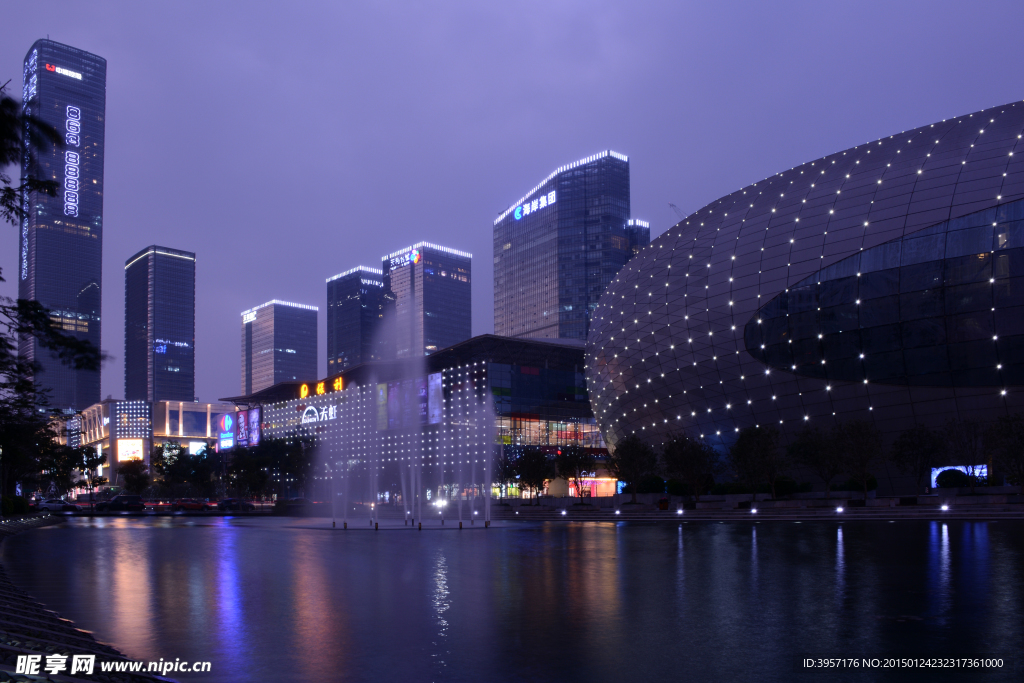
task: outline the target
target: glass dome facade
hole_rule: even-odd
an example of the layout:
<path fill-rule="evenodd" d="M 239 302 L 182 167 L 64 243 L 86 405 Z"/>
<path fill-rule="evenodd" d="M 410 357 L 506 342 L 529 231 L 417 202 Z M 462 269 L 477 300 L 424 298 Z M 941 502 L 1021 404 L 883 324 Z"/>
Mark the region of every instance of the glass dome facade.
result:
<path fill-rule="evenodd" d="M 936 426 L 951 417 L 983 419 L 1024 408 L 1024 289 L 1024 103 L 1014 103 L 943 121 L 861 145 L 774 175 L 709 204 L 668 230 L 628 263 L 604 294 L 595 313 L 587 344 L 587 381 L 595 414 L 610 445 L 633 432 L 658 445 L 668 434 L 686 432 L 727 448 L 741 427 L 771 423 L 787 434 L 807 424 L 826 427 L 838 421 L 867 418 L 889 437 L 917 423 Z"/>

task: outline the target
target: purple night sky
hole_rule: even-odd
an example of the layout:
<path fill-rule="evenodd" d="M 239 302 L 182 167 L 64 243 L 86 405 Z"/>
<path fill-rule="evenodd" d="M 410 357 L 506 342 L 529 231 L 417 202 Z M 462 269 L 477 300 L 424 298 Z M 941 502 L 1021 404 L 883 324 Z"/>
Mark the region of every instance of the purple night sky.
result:
<path fill-rule="evenodd" d="M 1020 44 L 1024 2 L 693 3 L 669 2 L 198 3 L 52 2 L 6 3 L 0 13 L 0 82 L 12 79 L 11 93 L 19 97 L 22 61 L 32 42 L 44 36 L 98 54 L 108 61 L 104 224 L 103 346 L 113 357 L 103 369 L 103 395 L 123 396 L 124 261 L 152 243 L 197 252 L 197 395 L 203 402 L 239 393 L 241 310 L 274 298 L 320 307 L 319 367 L 324 375 L 326 278 L 358 264 L 378 267 L 382 255 L 424 239 L 474 253 L 473 333 L 492 333 L 492 219 L 558 166 L 608 148 L 631 157 L 633 217 L 651 220 L 653 237 L 677 221 L 669 201 L 689 213 L 720 196 L 783 169 L 884 135 L 1024 97 Z M 16 296 L 17 230 L 8 225 L 0 263 L 7 278 L 0 293 Z"/>

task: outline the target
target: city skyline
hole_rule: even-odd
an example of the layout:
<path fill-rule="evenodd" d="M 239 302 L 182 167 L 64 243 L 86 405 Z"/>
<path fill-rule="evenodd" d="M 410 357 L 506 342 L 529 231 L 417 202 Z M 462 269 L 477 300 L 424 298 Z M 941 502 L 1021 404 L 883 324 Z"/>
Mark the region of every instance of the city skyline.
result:
<path fill-rule="evenodd" d="M 238 312 L 273 298 L 323 304 L 323 278 L 360 263 L 374 263 L 385 245 L 431 240 L 480 255 L 491 251 L 491 222 L 531 185 L 560 164 L 609 148 L 631 156 L 632 215 L 650 219 L 652 238 L 677 221 L 669 202 L 687 212 L 778 171 L 882 135 L 1013 100 L 1024 90 L 1024 76 L 1013 71 L 1009 28 L 969 20 L 952 27 L 910 8 L 827 9 L 810 21 L 804 8 L 703 15 L 704 9 L 564 6 L 552 9 L 543 23 L 523 26 L 521 8 L 483 8 L 473 15 L 443 8 L 418 9 L 393 20 L 394 44 L 373 46 L 358 27 L 386 20 L 376 8 L 270 10 L 272 22 L 242 21 L 217 7 L 205 8 L 200 22 L 188 8 L 128 8 L 97 3 L 88 13 L 69 12 L 67 4 L 45 3 L 8 9 L 0 49 L 4 77 L 19 83 L 22 60 L 33 41 L 46 36 L 108 59 L 104 233 L 103 347 L 113 358 L 103 367 L 102 396 L 122 393 L 123 293 L 117 272 L 140 245 L 170 243 L 198 254 L 205 265 L 197 271 L 197 396 L 205 401 L 236 392 Z M 473 335 L 492 331 L 493 281 L 489 259 L 477 259 Z M 847 59 L 828 31 L 811 31 L 820 22 L 839 27 L 843 42 L 869 29 L 889 50 Z M 5 277 L 0 292 L 16 297 L 17 237 L 12 225 L 0 261 Z M 952 39 L 990 43 L 990 52 L 951 57 L 939 45 Z M 731 26 L 723 52 L 692 28 L 708 22 Z M 146 31 L 110 31 L 114 25 L 165 26 L 184 41 L 170 41 Z M 800 32 L 802 41 L 785 47 L 769 37 L 782 27 Z M 249 93 L 269 86 L 271 97 L 255 109 L 243 106 Z M 588 106 L 599 86 L 616 93 L 599 107 Z M 197 105 L 222 113 L 209 122 L 191 113 Z M 297 91 L 310 96 L 300 115 L 289 102 Z M 514 42 L 530 50 L 481 49 L 484 35 L 488 46 Z M 1021 13 L 1015 4 L 992 7 L 1002 17 Z M 271 180 L 254 182 L 250 169 L 266 167 Z M 309 43 L 311 25 L 317 47 L 312 54 L 295 46 Z M 923 72 L 916 67 L 925 60 L 942 67 Z M 362 110 L 348 103 L 374 102 Z"/>

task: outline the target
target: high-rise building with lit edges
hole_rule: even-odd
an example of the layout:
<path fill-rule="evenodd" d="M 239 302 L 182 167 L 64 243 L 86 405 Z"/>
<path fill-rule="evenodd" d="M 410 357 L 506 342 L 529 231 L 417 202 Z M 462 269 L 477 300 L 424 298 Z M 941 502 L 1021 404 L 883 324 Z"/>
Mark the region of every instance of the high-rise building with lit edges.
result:
<path fill-rule="evenodd" d="M 125 264 L 125 398 L 129 401 L 195 401 L 195 253 L 153 245 L 132 256 Z"/>
<path fill-rule="evenodd" d="M 644 221 L 630 221 L 630 178 L 628 157 L 613 151 L 605 151 L 558 168 L 496 218 L 493 228 L 495 334 L 516 337 L 586 339 L 591 314 L 604 290 L 638 247 L 644 246 L 650 242 L 649 227 Z"/>
<path fill-rule="evenodd" d="M 330 375 L 370 360 L 383 360 L 378 350 L 383 341 L 379 336 L 387 299 L 381 269 L 359 266 L 327 279 L 327 370 Z"/>
<path fill-rule="evenodd" d="M 39 192 L 25 193 L 21 201 L 28 214 L 19 227 L 19 298 L 37 301 L 50 311 L 50 318 L 57 328 L 100 347 L 101 339 L 101 279 L 104 139 L 106 60 L 88 52 L 43 38 L 34 43 L 25 58 L 23 70 L 23 110 L 58 129 L 63 144 L 22 159 L 22 175 L 53 180 L 60 184 L 54 197 Z M 42 368 L 35 378 L 38 384 L 49 391 L 50 406 L 60 409 L 82 409 L 100 400 L 100 371 L 76 370 L 65 365 L 31 338 L 21 338 L 18 352 Z"/>
<path fill-rule="evenodd" d="M 317 377 L 317 307 L 301 304 L 272 300 L 242 313 L 241 345 L 242 349 L 241 378 L 241 391 L 247 395 L 286 381 L 311 379 Z"/>
<path fill-rule="evenodd" d="M 385 324 L 394 326 L 385 332 L 394 340 L 394 355 L 400 358 L 423 356 L 471 338 L 471 253 L 426 242 L 421 242 L 394 252 L 382 258 L 382 267 L 385 289 L 394 296 L 393 310 L 386 311 Z"/>

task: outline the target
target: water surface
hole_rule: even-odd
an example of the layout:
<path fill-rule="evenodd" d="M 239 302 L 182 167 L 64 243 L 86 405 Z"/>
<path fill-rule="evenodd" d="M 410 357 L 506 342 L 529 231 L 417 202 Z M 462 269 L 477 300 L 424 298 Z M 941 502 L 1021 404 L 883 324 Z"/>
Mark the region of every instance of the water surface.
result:
<path fill-rule="evenodd" d="M 657 524 L 556 523 L 460 531 L 328 531 L 297 520 L 212 518 L 82 518 L 8 538 L 1 551 L 10 579 L 39 600 L 135 659 L 210 660 L 210 675 L 178 675 L 180 681 L 647 681 L 1022 680 L 1016 657 L 1024 645 L 1024 522 L 795 522 Z M 904 672 L 808 672 L 798 669 L 799 656 L 950 656 L 1001 655 L 1009 666 L 1001 671 L 910 674 Z"/>

